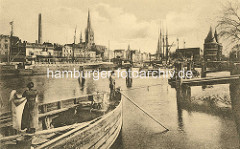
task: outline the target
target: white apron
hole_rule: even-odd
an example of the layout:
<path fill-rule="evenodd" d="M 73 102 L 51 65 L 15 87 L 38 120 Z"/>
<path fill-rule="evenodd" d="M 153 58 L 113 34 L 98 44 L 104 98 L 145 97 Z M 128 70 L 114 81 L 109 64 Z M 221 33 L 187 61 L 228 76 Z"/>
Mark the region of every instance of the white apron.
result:
<path fill-rule="evenodd" d="M 26 98 L 20 97 L 22 98 L 18 98 L 16 95 L 16 90 L 13 90 L 10 95 L 10 99 L 9 99 L 11 106 L 12 118 L 13 128 L 17 130 L 21 130 L 21 123 L 23 110 L 26 102 L 27 101 Z"/>

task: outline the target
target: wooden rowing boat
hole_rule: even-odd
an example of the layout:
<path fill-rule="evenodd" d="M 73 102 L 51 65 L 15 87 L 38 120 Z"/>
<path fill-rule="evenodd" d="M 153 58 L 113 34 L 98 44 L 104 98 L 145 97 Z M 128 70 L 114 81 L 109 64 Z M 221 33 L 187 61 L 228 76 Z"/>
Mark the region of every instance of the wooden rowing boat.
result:
<path fill-rule="evenodd" d="M 115 99 L 111 101 L 107 100 L 103 101 L 101 108 L 97 105 L 95 109 L 93 105 L 91 107 L 89 99 L 95 98 L 95 95 L 87 95 L 78 98 L 74 98 L 55 102 L 40 104 L 39 107 L 39 129 L 33 134 L 26 133 L 24 132 L 12 135 L 2 137 L 0 140 L 3 148 L 13 148 L 17 146 L 17 148 L 34 148 L 38 149 L 45 148 L 103 148 L 109 148 L 114 143 L 120 132 L 122 125 L 122 103 L 121 99 Z M 97 95 L 104 99 L 108 99 L 109 95 L 105 93 Z"/>

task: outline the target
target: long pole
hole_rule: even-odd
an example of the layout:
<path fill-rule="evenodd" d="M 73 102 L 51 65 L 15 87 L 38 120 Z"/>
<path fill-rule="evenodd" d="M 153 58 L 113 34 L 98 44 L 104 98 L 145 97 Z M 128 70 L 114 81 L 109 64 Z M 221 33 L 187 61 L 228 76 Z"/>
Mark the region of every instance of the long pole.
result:
<path fill-rule="evenodd" d="M 169 47 L 168 42 L 168 30 L 166 28 L 166 65 L 168 62 L 168 53 L 169 55 L 168 50 L 168 45 Z"/>
<path fill-rule="evenodd" d="M 74 37 L 73 50 L 72 62 L 74 62 L 74 55 L 75 47 L 76 35 L 76 31 L 77 25 L 75 29 Z"/>
<path fill-rule="evenodd" d="M 110 63 L 110 40 L 108 40 L 108 60 Z"/>
<path fill-rule="evenodd" d="M 7 59 L 8 63 L 10 63 L 10 58 L 11 60 L 10 56 L 12 49 L 12 43 L 13 29 L 13 22 L 12 20 L 9 24 L 11 25 L 10 39 L 10 47 L 9 47 Z"/>
<path fill-rule="evenodd" d="M 126 96 L 126 100 L 127 99 L 132 103 L 139 109 L 148 116 L 160 125 L 165 129 L 167 130 L 165 131 L 169 131 L 169 129 L 167 128 L 153 116 L 151 115 L 147 112 L 145 111 L 147 110 L 145 110 L 132 100 L 130 99 L 132 98 L 130 98 L 126 95 L 121 92 L 121 93 L 125 98 Z"/>

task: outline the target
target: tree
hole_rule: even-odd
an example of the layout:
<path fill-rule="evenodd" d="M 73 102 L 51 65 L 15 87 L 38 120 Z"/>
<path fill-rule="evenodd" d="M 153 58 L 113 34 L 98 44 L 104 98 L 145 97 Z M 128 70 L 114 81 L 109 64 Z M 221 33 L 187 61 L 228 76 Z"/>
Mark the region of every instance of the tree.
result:
<path fill-rule="evenodd" d="M 219 35 L 228 41 L 229 44 L 228 45 L 232 48 L 238 44 L 240 43 L 240 2 L 236 0 L 237 1 L 232 2 L 228 2 L 227 4 L 223 6 L 223 13 L 221 17 L 220 15 L 218 22 L 218 26 L 217 26 L 219 29 L 220 30 Z"/>

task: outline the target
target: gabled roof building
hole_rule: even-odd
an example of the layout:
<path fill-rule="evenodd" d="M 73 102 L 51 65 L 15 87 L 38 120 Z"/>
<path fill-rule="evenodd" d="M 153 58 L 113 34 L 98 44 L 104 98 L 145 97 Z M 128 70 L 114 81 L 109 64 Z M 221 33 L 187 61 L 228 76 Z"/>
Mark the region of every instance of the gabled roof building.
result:
<path fill-rule="evenodd" d="M 215 29 L 215 33 L 213 33 L 212 28 L 211 26 L 208 34 L 204 41 L 204 60 L 217 61 L 218 61 L 222 60 L 222 44 L 220 43 L 219 42 L 217 31 Z"/>

